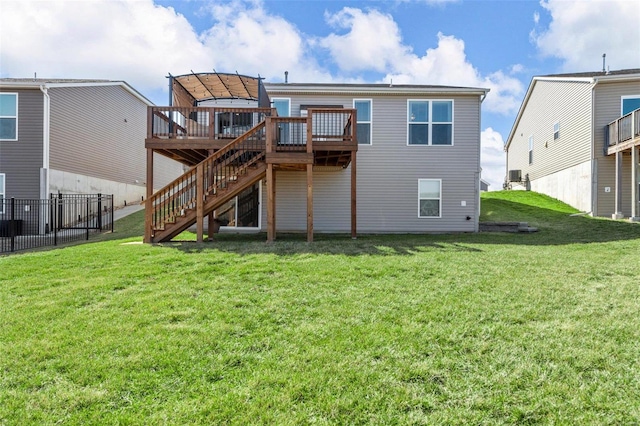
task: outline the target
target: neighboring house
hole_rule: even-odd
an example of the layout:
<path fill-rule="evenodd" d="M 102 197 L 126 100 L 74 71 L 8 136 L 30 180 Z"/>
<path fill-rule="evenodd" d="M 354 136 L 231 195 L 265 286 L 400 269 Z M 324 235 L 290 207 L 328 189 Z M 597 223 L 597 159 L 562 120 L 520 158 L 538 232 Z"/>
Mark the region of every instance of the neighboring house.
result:
<path fill-rule="evenodd" d="M 193 168 L 169 190 L 151 196 L 152 202 L 148 204 L 147 241 L 163 241 L 171 238 L 193 223 L 199 223 L 201 235 L 204 218 L 215 219 L 226 229 L 267 230 L 268 241 L 275 238 L 275 231 L 306 231 L 310 241 L 314 231 L 364 233 L 477 232 L 480 207 L 480 111 L 487 89 L 420 85 L 349 84 L 272 84 L 244 76 L 212 73 L 171 77 L 173 107 L 156 107 L 151 114 L 152 130 L 146 141 L 147 148 L 179 160 Z M 165 207 L 173 203 L 179 207 L 172 212 Z M 197 179 L 203 179 L 204 189 L 198 189 Z M 252 164 L 243 169 L 241 158 Z M 235 174 L 226 168 L 231 166 L 241 171 Z M 197 200 L 205 198 L 204 205 L 198 206 Z M 184 197 L 191 190 L 196 196 Z"/>
<path fill-rule="evenodd" d="M 619 71 L 564 74 L 534 77 L 529 87 L 505 146 L 507 154 L 506 185 L 514 189 L 525 188 L 547 194 L 595 216 L 640 217 L 640 207 L 638 203 L 638 147 L 640 140 L 640 68 Z"/>
<path fill-rule="evenodd" d="M 126 203 L 139 203 L 146 192 L 145 183 L 146 151 L 143 144 L 147 126 L 147 108 L 153 104 L 124 81 L 25 79 L 2 78 L 0 82 L 0 198 L 45 199 L 52 193 L 113 194 L 115 206 Z M 160 186 L 172 180 L 183 172 L 181 164 L 158 155 L 154 182 Z"/>
<path fill-rule="evenodd" d="M 485 192 L 489 191 L 489 188 L 490 184 L 484 180 L 482 179 L 481 178 L 480 185 L 480 190 L 481 192 Z"/>

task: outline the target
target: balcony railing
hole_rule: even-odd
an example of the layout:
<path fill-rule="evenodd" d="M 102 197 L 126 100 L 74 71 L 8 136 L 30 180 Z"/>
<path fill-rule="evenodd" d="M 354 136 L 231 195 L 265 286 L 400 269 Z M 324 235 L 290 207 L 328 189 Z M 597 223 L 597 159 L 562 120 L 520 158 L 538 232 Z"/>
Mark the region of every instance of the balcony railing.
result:
<path fill-rule="evenodd" d="M 637 109 L 623 116 L 607 125 L 607 146 L 612 146 L 640 137 L 640 109 Z"/>
<path fill-rule="evenodd" d="M 235 139 L 245 133 L 264 120 L 266 116 L 276 115 L 275 109 L 267 108 L 232 108 L 210 107 L 149 107 L 148 113 L 147 138 L 166 139 Z"/>
<path fill-rule="evenodd" d="M 337 143 L 344 146 L 356 145 L 357 141 L 354 123 L 356 122 L 356 109 L 323 108 L 309 109 L 307 117 L 278 117 L 275 108 L 231 108 L 209 107 L 155 107 L 148 108 L 148 139 L 211 139 L 236 139 L 269 117 L 275 127 L 273 133 L 275 151 L 305 151 L 312 141 L 317 147 Z"/>

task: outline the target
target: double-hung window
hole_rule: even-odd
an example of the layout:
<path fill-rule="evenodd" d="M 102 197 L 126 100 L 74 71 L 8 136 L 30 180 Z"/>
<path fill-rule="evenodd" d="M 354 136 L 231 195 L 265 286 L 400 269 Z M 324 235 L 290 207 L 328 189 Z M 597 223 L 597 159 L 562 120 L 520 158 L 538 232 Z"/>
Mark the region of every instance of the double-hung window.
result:
<path fill-rule="evenodd" d="M 0 140 L 17 141 L 18 137 L 18 128 L 17 124 L 18 120 L 18 93 L 0 93 Z"/>
<path fill-rule="evenodd" d="M 408 145 L 453 145 L 453 100 L 408 100 Z"/>
<path fill-rule="evenodd" d="M 418 216 L 421 218 L 441 218 L 441 179 L 418 179 Z"/>
<path fill-rule="evenodd" d="M 357 111 L 357 136 L 358 144 L 363 145 L 372 145 L 372 99 L 354 99 L 353 104 L 354 107 Z"/>
<path fill-rule="evenodd" d="M 560 138 L 560 126 L 559 122 L 557 122 L 554 124 L 553 131 L 553 139 L 556 140 Z"/>

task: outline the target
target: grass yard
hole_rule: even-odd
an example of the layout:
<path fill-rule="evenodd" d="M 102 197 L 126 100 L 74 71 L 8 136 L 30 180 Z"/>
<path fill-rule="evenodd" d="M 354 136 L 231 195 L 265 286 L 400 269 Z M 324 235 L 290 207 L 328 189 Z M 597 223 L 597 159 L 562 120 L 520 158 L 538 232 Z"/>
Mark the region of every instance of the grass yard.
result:
<path fill-rule="evenodd" d="M 0 424 L 400 424 L 640 424 L 640 224 L 571 216 L 576 210 L 539 194 L 512 191 L 483 194 L 483 220 L 527 221 L 541 230 L 534 234 L 478 234 L 362 236 L 355 240 L 341 236 L 316 235 L 316 242 L 307 245 L 303 236 L 285 236 L 268 246 L 263 236 L 221 236 L 213 243 L 182 242 L 151 246 L 141 244 L 142 212 L 116 222 L 116 232 L 89 243 L 58 249 L 0 257 Z"/>

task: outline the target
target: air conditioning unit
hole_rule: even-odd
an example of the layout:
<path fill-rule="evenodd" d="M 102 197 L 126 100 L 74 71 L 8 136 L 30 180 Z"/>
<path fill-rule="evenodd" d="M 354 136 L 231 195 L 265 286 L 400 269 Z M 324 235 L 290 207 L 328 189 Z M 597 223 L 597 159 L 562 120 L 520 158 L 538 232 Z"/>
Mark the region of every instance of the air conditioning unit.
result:
<path fill-rule="evenodd" d="M 519 170 L 509 170 L 509 181 L 512 182 L 521 182 L 522 180 L 521 174 L 521 170 L 517 169 Z"/>

